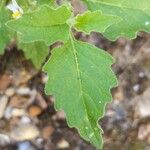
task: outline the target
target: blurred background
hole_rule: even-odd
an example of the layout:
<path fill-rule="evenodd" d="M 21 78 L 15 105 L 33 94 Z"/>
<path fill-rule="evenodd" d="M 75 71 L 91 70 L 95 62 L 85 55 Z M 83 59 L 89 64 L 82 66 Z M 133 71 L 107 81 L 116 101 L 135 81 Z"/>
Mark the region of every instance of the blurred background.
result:
<path fill-rule="evenodd" d="M 46 96 L 44 93 L 44 85 L 47 81 L 48 77 L 41 71 L 35 69 L 30 60 L 26 60 L 22 51 L 17 49 L 16 43 L 11 43 L 6 49 L 5 55 L 0 56 L 0 150 L 96 150 L 93 146 L 81 139 L 76 130 L 68 127 L 65 119 L 65 115 L 63 111 L 57 112 L 54 109 L 54 100 L 52 96 Z M 116 74 L 119 81 L 118 87 L 112 89 L 113 99 L 112 103 L 108 104 L 104 118 L 100 120 L 100 124 L 104 131 L 103 140 L 104 138 L 104 146 L 103 150 L 150 150 L 150 34 L 141 32 L 140 32 L 135 40 L 128 40 L 124 38 L 120 38 L 115 42 L 110 42 L 101 35 L 96 33 L 92 33 L 89 35 L 74 32 L 77 39 L 91 43 L 100 48 L 104 49 L 112 55 L 116 59 L 116 63 L 113 65 L 113 69 Z M 75 13 L 82 12 L 85 8 L 78 4 L 73 3 L 75 8 Z"/>

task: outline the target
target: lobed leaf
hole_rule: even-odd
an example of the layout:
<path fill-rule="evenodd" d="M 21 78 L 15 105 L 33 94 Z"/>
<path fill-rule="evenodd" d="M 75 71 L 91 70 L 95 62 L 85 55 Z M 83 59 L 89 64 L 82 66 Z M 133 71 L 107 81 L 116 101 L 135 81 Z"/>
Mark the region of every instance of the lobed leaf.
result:
<path fill-rule="evenodd" d="M 138 31 L 143 31 L 150 32 L 150 0 L 145 0 L 141 2 L 141 0 L 98 0 L 83 0 L 87 5 L 89 9 L 89 10 L 93 11 L 100 10 L 104 14 L 112 15 L 120 17 L 122 20 L 118 22 L 115 24 L 110 25 L 103 34 L 108 38 L 112 40 L 114 40 L 118 38 L 120 36 L 124 36 L 128 38 L 135 38 Z"/>
<path fill-rule="evenodd" d="M 18 32 L 22 35 L 22 42 L 27 43 L 37 41 L 45 41 L 47 45 L 49 45 L 55 42 L 60 40 L 63 41 L 67 41 L 69 37 L 69 27 L 67 23 L 66 22 L 70 16 L 71 15 L 71 11 L 64 6 L 62 6 L 57 9 L 53 9 L 46 5 L 42 5 L 39 10 L 32 12 L 24 14 L 23 16 L 16 20 L 9 21 L 7 24 L 9 27 Z"/>
<path fill-rule="evenodd" d="M 77 16 L 75 26 L 77 30 L 82 31 L 88 33 L 92 32 L 93 31 L 99 32 L 103 33 L 108 27 L 116 23 L 117 21 L 118 23 L 121 19 L 118 17 L 110 15 L 105 15 L 100 12 L 102 11 L 88 12 L 90 11 L 83 13 L 85 14 L 79 15 Z"/>
<path fill-rule="evenodd" d="M 49 75 L 49 79 L 46 85 L 45 90 L 47 94 L 51 94 L 55 96 L 56 101 L 55 106 L 57 110 L 63 109 L 65 111 L 67 120 L 70 127 L 76 127 L 81 135 L 85 140 L 89 141 L 93 144 L 98 148 L 102 148 L 103 141 L 102 140 L 102 135 L 103 131 L 98 125 L 98 119 L 102 117 L 104 113 L 104 109 L 107 102 L 111 100 L 110 88 L 116 86 L 117 82 L 116 78 L 110 67 L 113 62 L 113 59 L 108 53 L 89 44 L 77 41 L 71 38 L 63 47 L 54 49 L 51 57 L 45 65 L 43 70 Z"/>

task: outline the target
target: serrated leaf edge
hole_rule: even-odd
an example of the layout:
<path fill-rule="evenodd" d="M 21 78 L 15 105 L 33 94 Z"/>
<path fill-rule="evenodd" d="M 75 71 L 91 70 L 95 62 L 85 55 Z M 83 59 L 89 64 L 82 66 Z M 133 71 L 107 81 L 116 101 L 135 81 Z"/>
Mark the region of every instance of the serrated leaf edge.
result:
<path fill-rule="evenodd" d="M 75 18 L 76 21 L 78 18 L 78 17 L 82 17 L 87 14 L 91 13 L 95 13 L 99 12 L 101 15 L 105 15 L 106 16 L 118 18 L 118 22 L 117 23 L 122 20 L 120 17 L 113 15 L 106 14 L 102 13 L 102 11 L 101 10 L 91 11 L 87 10 L 89 11 L 86 11 L 82 14 L 78 14 Z M 74 28 L 79 32 L 83 32 L 87 34 L 88 35 L 89 35 L 93 32 L 104 33 L 108 27 L 109 28 L 112 24 L 115 24 L 113 23 L 111 24 L 106 27 L 105 28 L 102 32 L 99 32 L 95 30 L 94 29 L 89 31 L 89 32 L 84 31 L 86 30 L 81 30 L 76 27 L 77 20 L 74 25 Z"/>
<path fill-rule="evenodd" d="M 48 46 L 53 44 L 59 41 L 63 43 L 66 43 L 69 38 L 69 29 L 68 32 L 68 36 L 66 41 L 60 40 L 56 40 L 55 42 L 51 43 L 48 42 L 44 40 L 39 38 L 38 40 L 30 40 L 29 42 L 25 41 L 23 41 L 21 37 L 23 37 L 23 34 L 20 32 L 14 29 L 8 25 L 10 21 L 11 22 L 14 22 L 16 20 L 10 20 L 5 23 L 5 24 L 9 29 L 13 30 L 19 34 L 20 34 L 20 42 L 26 43 L 26 44 L 34 42 L 36 42 L 40 41 L 45 42 L 46 45 Z M 41 10 L 43 7 L 47 7 L 51 9 L 56 10 L 60 9 L 61 7 L 65 7 L 69 10 L 68 6 L 67 8 L 66 5 L 62 5 L 56 8 L 53 8 L 46 4 L 45 4 L 43 5 L 42 5 L 35 10 L 31 12 L 26 12 L 19 18 L 20 20 L 23 16 L 23 15 L 35 13 Z M 66 22 L 66 25 L 68 25 L 68 30 L 70 26 L 67 24 L 67 20 Z M 63 25 L 65 23 L 61 24 L 57 24 L 59 25 Z M 70 18 L 71 16 L 72 12 L 71 14 L 70 12 Z"/>
<path fill-rule="evenodd" d="M 102 116 L 100 116 L 97 120 L 97 127 L 99 128 L 100 132 L 99 134 L 103 134 L 104 133 L 100 125 L 99 124 L 99 120 L 104 117 L 106 108 L 106 105 L 112 101 L 112 96 L 110 93 L 111 97 L 109 101 L 109 102 L 104 103 L 103 109 L 102 112 Z M 81 134 L 80 129 L 79 130 L 76 126 L 72 125 L 71 125 L 70 121 L 67 116 L 66 114 L 66 119 L 67 123 L 70 128 L 74 128 L 77 129 L 78 132 L 82 138 L 89 142 L 90 142 L 90 139 L 86 138 Z M 55 93 L 51 92 L 52 93 L 47 93 L 46 88 L 47 88 L 45 84 L 45 93 L 48 95 L 53 95 L 54 99 L 55 99 L 54 103 L 54 107 L 56 111 L 60 111 L 64 109 L 62 108 L 56 108 L 56 101 L 57 101 L 55 97 Z M 113 74 L 114 75 L 115 75 L 112 69 L 111 68 L 112 64 L 116 63 L 115 62 L 115 60 L 108 52 L 107 54 L 112 58 L 112 62 L 109 66 L 109 68 Z M 118 86 L 118 81 L 116 77 L 115 81 L 116 79 L 116 84 L 114 85 L 110 85 L 109 91 L 107 92 L 111 93 L 111 89 Z M 44 69 L 46 65 L 47 65 L 51 58 L 51 56 L 46 63 L 44 65 L 42 69 L 42 71 L 46 73 L 48 71 L 44 70 Z M 89 45 L 94 47 L 95 49 L 95 46 L 86 42 L 80 41 L 81 43 L 85 43 Z M 103 145 L 103 138 L 100 139 L 102 140 L 101 143 L 100 149 L 102 149 Z M 55 50 L 54 48 L 52 51 Z M 53 51 L 52 54 L 53 56 Z"/>

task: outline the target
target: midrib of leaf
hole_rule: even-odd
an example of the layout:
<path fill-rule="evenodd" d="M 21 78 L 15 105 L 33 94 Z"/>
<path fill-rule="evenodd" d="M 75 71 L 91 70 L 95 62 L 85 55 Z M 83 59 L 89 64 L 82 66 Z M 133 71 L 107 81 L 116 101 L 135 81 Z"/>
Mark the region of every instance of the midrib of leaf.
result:
<path fill-rule="evenodd" d="M 94 3 L 95 2 L 101 4 L 108 5 L 109 6 L 118 7 L 123 10 L 125 9 L 138 10 L 143 11 L 141 12 L 145 13 L 142 9 L 138 9 L 134 8 L 126 7 L 121 4 L 122 5 L 117 5 L 105 2 L 101 2 L 96 0 L 93 0 Z M 93 2 L 91 0 L 86 0 L 91 2 Z"/>
<path fill-rule="evenodd" d="M 82 85 L 81 76 L 79 68 L 78 58 L 76 49 L 75 48 L 73 40 L 74 40 L 73 37 L 72 33 L 70 31 L 70 36 L 71 44 L 73 49 L 73 53 L 76 66 L 78 79 L 81 92 L 81 97 L 83 94 Z"/>
<path fill-rule="evenodd" d="M 87 115 L 87 117 L 89 124 L 90 125 L 95 137 L 96 137 L 95 131 L 96 132 L 93 128 L 90 120 L 88 110 L 87 112 L 88 109 L 85 102 L 84 94 L 87 95 L 92 101 L 92 98 L 85 92 L 84 91 L 82 86 L 82 82 L 81 77 L 80 68 L 78 59 L 78 55 L 74 44 L 74 39 L 72 38 L 74 38 L 71 32 L 70 30 L 70 38 L 73 51 L 73 54 L 76 66 L 77 74 L 77 79 L 79 83 L 79 87 L 81 92 L 80 95 L 81 93 L 80 97 L 82 97 L 79 99 L 83 101 L 83 106 L 84 104 L 85 111 Z M 88 134 L 87 136 L 89 136 Z"/>

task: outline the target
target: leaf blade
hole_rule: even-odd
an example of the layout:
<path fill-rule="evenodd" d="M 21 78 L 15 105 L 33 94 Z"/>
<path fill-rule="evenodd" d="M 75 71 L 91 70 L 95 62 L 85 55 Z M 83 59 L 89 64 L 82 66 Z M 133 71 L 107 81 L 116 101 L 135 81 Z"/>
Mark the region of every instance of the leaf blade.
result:
<path fill-rule="evenodd" d="M 105 0 L 107 1 L 102 0 L 96 1 L 98 0 L 83 0 L 87 5 L 90 10 L 93 11 L 100 10 L 105 14 L 118 16 L 118 17 L 122 18 L 122 21 L 119 22 L 110 26 L 106 31 L 104 34 L 104 36 L 114 41 L 115 40 L 119 37 L 122 36 L 124 36 L 131 39 L 136 37 L 138 31 L 143 31 L 150 32 L 150 12 L 149 8 L 150 4 L 150 0 L 144 2 L 146 3 L 142 5 L 140 5 L 141 1 L 139 0 L 134 0 L 134 2 L 133 2 L 129 0 L 126 1 L 122 0 L 114 0 L 116 1 L 110 0 Z M 143 6 L 143 10 L 142 8 L 141 6 Z M 134 4 L 135 1 L 135 6 Z"/>
<path fill-rule="evenodd" d="M 101 11 L 97 11 L 91 12 L 88 11 L 81 15 L 78 15 L 76 18 L 75 28 L 80 31 L 88 33 L 88 34 L 93 31 L 102 33 L 110 26 L 121 20 L 119 17 L 114 16 L 110 15 L 106 15 L 102 14 L 102 12 Z"/>
<path fill-rule="evenodd" d="M 62 6 L 56 9 L 50 8 L 50 7 L 46 5 L 42 5 L 39 10 L 32 12 L 24 14 L 22 17 L 16 20 L 10 21 L 7 24 L 9 27 L 18 32 L 21 33 L 22 37 L 22 42 L 27 43 L 33 42 L 36 41 L 45 41 L 46 44 L 49 45 L 55 42 L 60 40 L 62 41 L 66 41 L 69 37 L 69 27 L 66 22 L 69 17 L 70 17 L 71 13 L 69 9 L 66 8 L 68 7 Z M 42 15 L 45 14 L 44 16 Z"/>
<path fill-rule="evenodd" d="M 111 72 L 110 66 L 113 62 L 112 57 L 103 51 L 89 44 L 86 44 L 82 42 L 78 42 L 74 40 L 69 40 L 62 48 L 54 49 L 52 53 L 52 57 L 49 60 L 44 66 L 44 70 L 49 76 L 49 80 L 45 88 L 47 94 L 53 94 L 56 99 L 55 106 L 57 110 L 63 109 L 66 113 L 67 121 L 70 127 L 76 127 L 81 135 L 85 140 L 89 141 L 97 147 L 100 148 L 102 147 L 102 129 L 98 127 L 98 123 L 97 122 L 99 118 L 103 116 L 106 103 L 110 101 L 111 97 L 110 90 L 111 87 L 116 86 L 117 82 L 116 83 L 116 78 L 112 71 Z M 107 79 L 105 78 L 105 74 L 108 74 Z"/>

